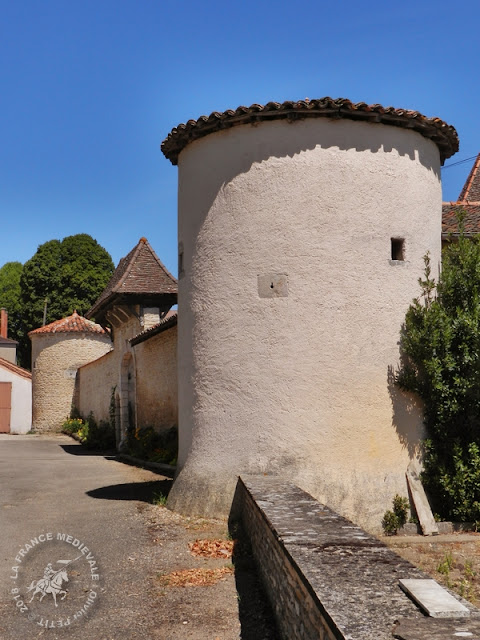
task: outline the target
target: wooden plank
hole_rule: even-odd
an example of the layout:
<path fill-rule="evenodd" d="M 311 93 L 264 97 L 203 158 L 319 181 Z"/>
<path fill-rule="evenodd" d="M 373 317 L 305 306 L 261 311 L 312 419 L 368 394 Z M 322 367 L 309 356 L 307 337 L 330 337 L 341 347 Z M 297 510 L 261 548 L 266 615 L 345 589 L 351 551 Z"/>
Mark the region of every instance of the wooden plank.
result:
<path fill-rule="evenodd" d="M 407 481 L 415 508 L 423 534 L 424 535 L 438 535 L 438 527 L 435 521 L 419 475 L 418 463 L 412 461 L 409 465 L 406 473 Z"/>
<path fill-rule="evenodd" d="M 470 615 L 469 609 L 462 604 L 435 581 L 431 579 L 400 579 L 399 583 L 401 587 L 418 605 L 422 610 L 426 612 L 429 616 L 439 618 L 449 618 L 466 617 Z"/>

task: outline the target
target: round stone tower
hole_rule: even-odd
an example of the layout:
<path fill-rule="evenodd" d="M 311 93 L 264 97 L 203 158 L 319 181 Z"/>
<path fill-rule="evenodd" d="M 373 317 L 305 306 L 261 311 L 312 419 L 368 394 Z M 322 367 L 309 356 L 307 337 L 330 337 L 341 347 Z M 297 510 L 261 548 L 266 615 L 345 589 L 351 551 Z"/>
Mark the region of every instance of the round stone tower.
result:
<path fill-rule="evenodd" d="M 72 315 L 30 332 L 29 336 L 32 342 L 32 427 L 35 432 L 59 431 L 62 424 L 70 414 L 75 385 L 76 372 L 79 367 L 100 357 L 111 349 L 110 335 L 99 325 L 78 315 L 76 311 Z"/>
<path fill-rule="evenodd" d="M 414 398 L 403 394 L 393 382 L 398 363 L 400 331 L 408 305 L 419 292 L 418 279 L 423 273 L 423 257 L 428 250 L 435 269 L 441 260 L 441 198 L 440 165 L 459 148 L 455 130 L 437 118 L 429 119 L 416 112 L 327 98 L 320 100 L 254 105 L 189 121 L 173 130 L 161 146 L 164 153 L 179 170 L 179 387 L 180 471 L 169 499 L 170 506 L 182 512 L 210 515 L 227 514 L 238 474 L 252 473 L 277 474 L 294 482 L 331 507 L 369 529 L 377 529 L 396 492 L 406 495 L 405 474 L 409 461 L 417 455 L 422 433 L 422 413 Z"/>

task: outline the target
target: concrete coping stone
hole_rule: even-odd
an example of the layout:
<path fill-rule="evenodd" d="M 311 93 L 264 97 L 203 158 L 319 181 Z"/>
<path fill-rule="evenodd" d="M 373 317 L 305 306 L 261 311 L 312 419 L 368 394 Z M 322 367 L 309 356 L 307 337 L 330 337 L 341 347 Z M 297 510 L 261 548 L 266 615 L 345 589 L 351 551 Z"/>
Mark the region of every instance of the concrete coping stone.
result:
<path fill-rule="evenodd" d="M 474 522 L 466 522 L 465 523 L 457 522 L 441 521 L 437 522 L 438 530 L 438 534 L 449 534 L 463 532 L 472 532 L 477 530 Z M 420 525 L 413 523 L 407 523 L 397 531 L 397 536 L 423 535 Z"/>
<path fill-rule="evenodd" d="M 399 640 L 459 640 L 463 638 L 471 640 L 480 640 L 480 620 L 472 618 L 455 620 L 447 619 L 425 617 L 420 619 L 399 619 L 396 624 L 393 631 L 393 637 Z"/>
<path fill-rule="evenodd" d="M 352 640 L 391 640 L 395 622 L 402 618 L 416 622 L 425 618 L 420 608 L 400 589 L 399 580 L 416 579 L 430 579 L 422 571 L 398 555 L 375 537 L 319 502 L 298 487 L 275 476 L 242 476 L 239 481 L 260 509 L 262 517 L 300 577 L 305 587 L 319 607 L 336 637 Z M 476 618 L 480 625 L 480 611 L 467 601 L 452 593 L 452 597 L 468 609 L 472 618 Z M 426 618 L 430 622 L 434 623 L 435 618 Z M 420 637 L 426 640 L 428 634 Z"/>
<path fill-rule="evenodd" d="M 470 615 L 470 611 L 435 581 L 431 579 L 400 579 L 399 582 L 401 587 L 429 616 L 442 618 L 467 617 Z"/>

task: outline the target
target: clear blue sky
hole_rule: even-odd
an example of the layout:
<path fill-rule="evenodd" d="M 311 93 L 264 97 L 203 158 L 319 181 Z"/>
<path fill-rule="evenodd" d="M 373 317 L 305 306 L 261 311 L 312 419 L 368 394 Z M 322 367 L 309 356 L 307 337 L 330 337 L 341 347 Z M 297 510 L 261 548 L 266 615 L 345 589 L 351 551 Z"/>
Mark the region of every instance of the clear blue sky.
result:
<path fill-rule="evenodd" d="M 247 0 L 241 2 L 167 0 L 0 0 L 0 137 L 0 266 L 8 261 L 29 259 L 43 241 L 78 233 L 91 233 L 111 254 L 115 263 L 145 235 L 161 259 L 176 275 L 176 206 L 177 170 L 163 156 L 158 147 L 172 127 L 193 117 L 246 104 L 330 96 L 417 110 L 428 116 L 438 116 L 456 127 L 460 137 L 460 152 L 446 163 L 474 156 L 480 151 L 478 83 L 480 7 L 478 1 L 445 2 L 415 1 L 372 3 L 344 0 L 334 2 L 298 0 L 294 2 Z M 467 163 L 444 171 L 444 200 L 455 200 L 472 164 Z"/>

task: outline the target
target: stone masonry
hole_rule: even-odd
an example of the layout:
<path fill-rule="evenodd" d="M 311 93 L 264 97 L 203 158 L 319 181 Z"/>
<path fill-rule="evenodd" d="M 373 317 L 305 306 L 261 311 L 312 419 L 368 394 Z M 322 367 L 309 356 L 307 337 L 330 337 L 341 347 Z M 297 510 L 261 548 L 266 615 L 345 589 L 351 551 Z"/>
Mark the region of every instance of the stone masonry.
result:
<path fill-rule="evenodd" d="M 436 629 L 443 629 L 441 638 L 453 637 L 455 633 L 477 639 L 480 626 L 480 612 L 472 605 L 456 596 L 470 611 L 470 618 L 439 622 L 426 617 L 399 587 L 399 578 L 428 578 L 425 574 L 389 549 L 380 541 L 318 502 L 299 488 L 276 477 L 246 476 L 239 479 L 231 516 L 232 520 L 240 518 L 251 542 L 254 555 L 276 617 L 282 638 L 286 640 L 386 640 L 394 637 L 412 640 L 430 640 L 435 637 Z M 423 631 L 415 636 L 411 630 L 420 627 Z"/>
<path fill-rule="evenodd" d="M 36 431 L 57 431 L 70 413 L 73 398 L 77 369 L 82 365 L 98 358 L 111 349 L 111 341 L 107 332 L 100 326 L 80 316 L 75 312 L 73 315 L 35 330 L 29 333 L 32 343 L 32 385 L 33 405 L 32 428 Z"/>

